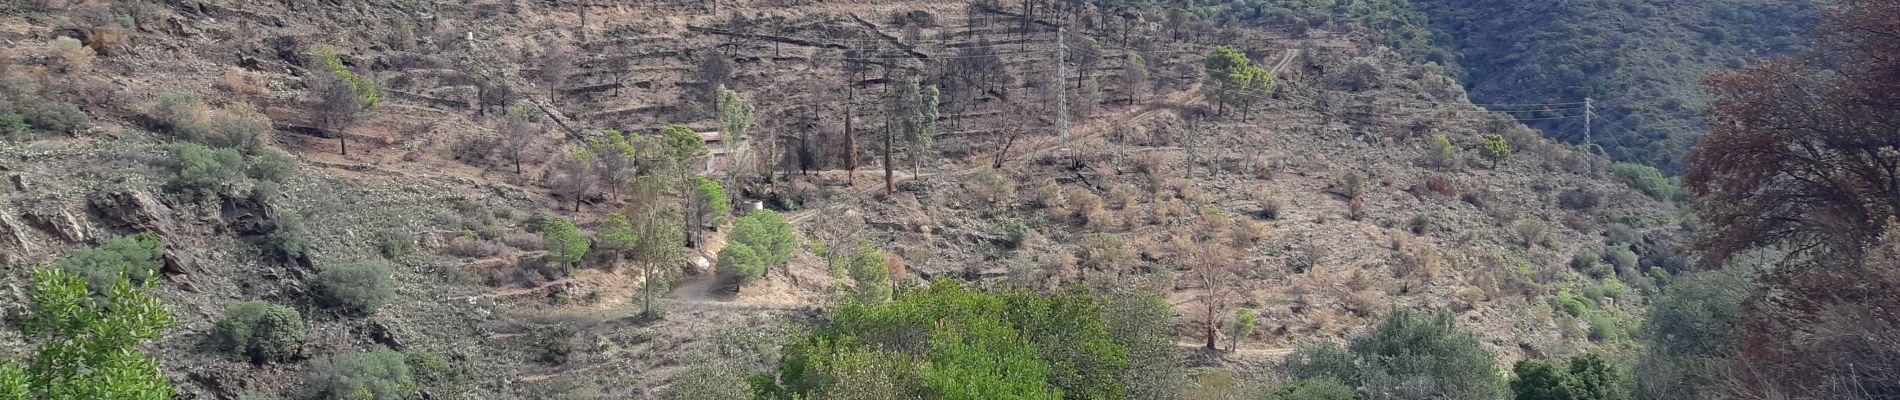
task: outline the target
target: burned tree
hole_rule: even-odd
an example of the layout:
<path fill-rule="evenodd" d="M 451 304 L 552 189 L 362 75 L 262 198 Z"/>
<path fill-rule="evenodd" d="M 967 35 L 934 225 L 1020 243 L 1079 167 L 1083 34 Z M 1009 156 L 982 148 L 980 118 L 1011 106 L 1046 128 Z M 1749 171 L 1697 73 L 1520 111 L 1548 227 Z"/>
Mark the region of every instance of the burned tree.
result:
<path fill-rule="evenodd" d="M 530 120 L 520 109 L 508 111 L 501 119 L 496 129 L 500 145 L 497 149 L 514 167 L 514 172 L 519 175 L 522 171 L 522 163 L 529 160 L 534 153 L 531 149 L 538 138 L 545 136 L 544 128 Z"/>
<path fill-rule="evenodd" d="M 558 90 L 566 81 L 574 66 L 574 57 L 565 44 L 553 39 L 550 39 L 543 43 L 543 52 L 539 61 L 541 67 L 537 77 L 546 88 L 549 102 L 553 103 L 557 100 Z"/>

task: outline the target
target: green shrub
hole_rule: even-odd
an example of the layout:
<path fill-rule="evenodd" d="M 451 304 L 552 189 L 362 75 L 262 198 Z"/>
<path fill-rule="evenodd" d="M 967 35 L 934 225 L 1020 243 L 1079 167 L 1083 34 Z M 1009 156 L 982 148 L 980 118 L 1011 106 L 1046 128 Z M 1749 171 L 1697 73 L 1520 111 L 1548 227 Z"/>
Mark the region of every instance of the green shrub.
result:
<path fill-rule="evenodd" d="M 1020 219 L 1011 218 L 1003 222 L 1004 235 L 1007 246 L 1012 249 L 1020 249 L 1031 236 L 1035 233 L 1025 222 Z"/>
<path fill-rule="evenodd" d="M 1610 251 L 1611 259 L 1612 263 L 1618 268 L 1631 269 L 1638 267 L 1640 258 L 1635 252 L 1626 247 L 1620 247 Z"/>
<path fill-rule="evenodd" d="M 1569 360 L 1568 368 L 1564 369 L 1549 361 L 1529 359 L 1519 361 L 1512 367 L 1513 377 L 1508 384 L 1517 400 L 1621 400 L 1630 398 L 1631 394 L 1628 388 L 1631 379 L 1626 371 L 1619 367 L 1611 364 L 1596 354 L 1587 353 L 1574 356 Z"/>
<path fill-rule="evenodd" d="M 717 253 L 717 271 L 722 276 L 742 284 L 750 283 L 764 276 L 766 266 L 764 262 L 750 246 L 742 243 L 729 243 Z"/>
<path fill-rule="evenodd" d="M 1265 400 L 1357 400 L 1358 396 L 1352 387 L 1346 385 L 1337 380 L 1328 378 L 1317 379 L 1297 380 L 1281 386 L 1269 392 L 1266 396 Z"/>
<path fill-rule="evenodd" d="M 147 113 L 163 129 L 176 136 L 197 142 L 210 128 L 204 125 L 204 121 L 207 117 L 207 111 L 200 94 L 187 92 L 163 93 Z"/>
<path fill-rule="evenodd" d="M 406 363 L 415 379 L 421 384 L 439 384 L 456 382 L 461 380 L 463 376 L 461 367 L 453 363 L 446 358 L 437 353 L 428 351 L 420 351 L 411 353 L 406 356 Z"/>
<path fill-rule="evenodd" d="M 1584 317 L 1590 328 L 1588 334 L 1589 339 L 1596 342 L 1607 342 L 1627 338 L 1627 331 L 1621 322 L 1612 315 L 1606 312 L 1598 312 Z"/>
<path fill-rule="evenodd" d="M 1448 167 L 1456 164 L 1457 160 L 1456 149 L 1446 135 L 1436 135 L 1430 143 L 1428 151 L 1428 164 L 1441 168 Z"/>
<path fill-rule="evenodd" d="M 305 337 L 304 324 L 300 314 L 294 309 L 259 301 L 246 301 L 229 305 L 223 318 L 213 326 L 211 336 L 212 344 L 222 351 L 247 358 L 254 363 L 262 363 L 287 360 L 299 350 Z"/>
<path fill-rule="evenodd" d="M 859 247 L 849 260 L 847 270 L 849 277 L 854 281 L 853 292 L 853 298 L 860 302 L 874 303 L 881 302 L 890 298 L 892 294 L 891 273 L 887 265 L 883 254 L 866 243 L 860 243 Z"/>
<path fill-rule="evenodd" d="M 247 175 L 254 179 L 262 181 L 285 182 L 297 168 L 296 162 L 293 158 L 282 150 L 272 149 L 264 149 L 251 156 Z"/>
<path fill-rule="evenodd" d="M 416 384 L 403 354 L 386 348 L 379 348 L 370 352 L 333 355 L 311 360 L 308 376 L 304 382 L 307 398 L 333 400 L 367 400 L 406 399 L 414 391 Z"/>
<path fill-rule="evenodd" d="M 393 282 L 388 264 L 380 261 L 358 261 L 328 265 L 317 275 L 316 284 L 320 302 L 328 306 L 348 311 L 366 314 L 375 312 L 384 302 L 394 294 Z"/>
<path fill-rule="evenodd" d="M 22 115 L 12 112 L 0 111 L 0 137 L 11 137 L 25 133 L 29 128 Z"/>
<path fill-rule="evenodd" d="M 1363 392 L 1405 394 L 1400 398 L 1495 398 L 1502 388 L 1494 373 L 1495 361 L 1474 334 L 1456 327 L 1449 314 L 1430 314 L 1394 308 L 1374 331 L 1351 339 L 1345 351 L 1331 344 L 1303 348 L 1288 356 L 1287 365 L 1295 379 L 1332 379 L 1352 384 Z"/>
<path fill-rule="evenodd" d="M 294 215 L 286 215 L 278 219 L 276 228 L 271 232 L 259 238 L 255 242 L 265 258 L 282 262 L 292 262 L 306 258 L 314 250 L 314 246 L 302 225 L 301 218 Z"/>
<path fill-rule="evenodd" d="M 1596 252 L 1589 250 L 1583 250 L 1576 253 L 1570 263 L 1571 268 L 1579 270 L 1585 270 L 1590 268 L 1599 264 L 1601 260 Z"/>
<path fill-rule="evenodd" d="M 214 200 L 223 194 L 227 184 L 240 175 L 244 166 L 242 155 L 233 149 L 215 149 L 192 143 L 178 143 L 170 146 L 170 150 L 166 165 L 173 173 L 166 186 L 167 190 L 198 200 Z"/>
<path fill-rule="evenodd" d="M 275 181 L 258 181 L 253 183 L 249 199 L 260 204 L 270 204 L 283 194 L 283 185 Z"/>
<path fill-rule="evenodd" d="M 1610 169 L 1611 173 L 1622 181 L 1646 195 L 1661 201 L 1670 202 L 1686 198 L 1686 194 L 1673 179 L 1663 174 L 1657 169 L 1651 166 L 1629 163 L 1614 163 Z"/>
<path fill-rule="evenodd" d="M 1424 234 L 1430 231 L 1435 221 L 1433 214 L 1417 214 L 1412 219 L 1410 223 L 1410 229 L 1415 234 Z"/>
<path fill-rule="evenodd" d="M 39 101 L 27 104 L 20 110 L 22 117 L 28 125 L 40 129 L 53 132 L 69 132 L 80 129 L 89 123 L 90 118 L 86 113 L 73 104 L 48 101 Z"/>
<path fill-rule="evenodd" d="M 537 351 L 536 360 L 555 365 L 561 365 L 567 363 L 573 350 L 572 341 L 573 331 L 569 328 L 561 326 L 537 328 L 535 335 L 536 341 L 535 350 Z"/>
<path fill-rule="evenodd" d="M 1582 300 L 1566 292 L 1559 292 L 1553 300 L 1555 307 L 1569 315 L 1574 316 L 1582 316 L 1591 309 L 1590 305 Z"/>
<path fill-rule="evenodd" d="M 943 398 L 972 399 L 1058 399 L 1065 395 L 1075 398 L 1123 398 L 1127 393 L 1118 374 L 1129 366 L 1128 350 L 1114 342 L 1099 302 L 1083 293 L 1044 295 L 1026 291 L 981 291 L 944 279 L 924 288 L 904 291 L 888 303 L 855 303 L 835 309 L 822 325 L 784 345 L 779 364 L 782 397 L 827 398 L 901 398 L 906 393 L 937 393 Z"/>
<path fill-rule="evenodd" d="M 123 276 L 137 286 L 154 277 L 163 266 L 164 247 L 155 234 L 144 233 L 115 238 L 98 247 L 76 251 L 57 263 L 57 267 L 67 273 L 84 278 L 94 291 L 103 292 Z"/>
<path fill-rule="evenodd" d="M 1586 270 L 1585 271 L 1586 275 L 1594 279 L 1603 279 L 1611 277 L 1615 275 L 1616 271 L 1614 267 L 1610 265 L 1600 264 L 1595 264 Z"/>
<path fill-rule="evenodd" d="M 376 234 L 373 240 L 373 244 L 380 255 L 387 259 L 395 259 L 414 253 L 415 249 L 415 236 L 405 232 L 398 232 L 390 231 Z"/>

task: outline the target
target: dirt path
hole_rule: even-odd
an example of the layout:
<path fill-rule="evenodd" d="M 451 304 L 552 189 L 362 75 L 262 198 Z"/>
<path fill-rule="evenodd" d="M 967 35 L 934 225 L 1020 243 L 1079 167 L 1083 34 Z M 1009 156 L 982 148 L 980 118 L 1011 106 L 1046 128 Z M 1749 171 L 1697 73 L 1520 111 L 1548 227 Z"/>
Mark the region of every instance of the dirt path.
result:
<path fill-rule="evenodd" d="M 1218 354 L 1223 358 L 1247 360 L 1248 361 L 1258 361 L 1282 358 L 1295 352 L 1298 348 L 1257 348 L 1242 346 L 1236 350 L 1222 351 Z M 1205 351 L 1204 343 L 1196 342 L 1176 342 L 1183 351 Z"/>

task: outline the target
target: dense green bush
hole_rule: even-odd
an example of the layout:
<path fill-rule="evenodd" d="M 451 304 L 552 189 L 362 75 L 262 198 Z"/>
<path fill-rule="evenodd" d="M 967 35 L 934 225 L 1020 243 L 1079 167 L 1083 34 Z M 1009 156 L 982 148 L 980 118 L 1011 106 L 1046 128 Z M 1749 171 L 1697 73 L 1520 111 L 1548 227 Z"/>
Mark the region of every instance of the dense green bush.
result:
<path fill-rule="evenodd" d="M 723 277 L 744 284 L 752 282 L 764 276 L 766 266 L 763 259 L 749 246 L 743 243 L 729 243 L 717 253 L 717 271 Z"/>
<path fill-rule="evenodd" d="M 314 250 L 314 246 L 303 226 L 301 217 L 291 214 L 277 219 L 275 228 L 270 232 L 256 239 L 255 242 L 265 258 L 282 262 L 292 262 L 304 259 Z"/>
<path fill-rule="evenodd" d="M 1631 394 L 1629 389 L 1630 377 L 1622 368 L 1611 364 L 1596 354 L 1586 353 L 1571 357 L 1566 370 L 1548 361 L 1531 359 L 1521 360 L 1512 367 L 1513 377 L 1509 384 L 1516 400 L 1628 400 Z"/>
<path fill-rule="evenodd" d="M 1629 163 L 1616 163 L 1611 166 L 1610 171 L 1616 177 L 1637 190 L 1655 199 L 1667 202 L 1671 202 L 1686 199 L 1688 195 L 1680 186 L 1678 181 L 1661 173 L 1658 169 L 1649 166 Z"/>
<path fill-rule="evenodd" d="M 405 399 L 410 398 L 416 387 L 416 383 L 402 353 L 380 347 L 370 352 L 333 355 L 312 360 L 304 385 L 306 397 L 315 399 L 338 400 L 366 400 Z"/>
<path fill-rule="evenodd" d="M 201 200 L 214 200 L 223 194 L 227 185 L 241 174 L 245 166 L 242 155 L 236 150 L 225 148 L 216 149 L 193 143 L 177 143 L 169 146 L 169 155 L 165 164 L 173 174 L 165 187 L 169 190 L 189 198 Z"/>
<path fill-rule="evenodd" d="M 16 113 L 4 111 L 0 111 L 0 138 L 12 138 L 18 135 L 25 133 L 29 127 L 22 116 Z"/>
<path fill-rule="evenodd" d="M 792 252 L 796 249 L 797 238 L 790 225 L 780 214 L 770 210 L 760 210 L 749 213 L 735 221 L 730 237 L 731 242 L 745 244 L 751 248 L 766 267 L 784 266 L 788 262 Z"/>
<path fill-rule="evenodd" d="M 424 384 L 439 384 L 456 382 L 462 379 L 463 373 L 461 366 L 454 363 L 437 353 L 428 351 L 420 351 L 407 354 L 406 363 L 417 382 Z"/>
<path fill-rule="evenodd" d="M 1293 381 L 1272 390 L 1265 396 L 1265 400 L 1355 400 L 1359 398 L 1352 387 L 1330 378 L 1322 378 L 1320 379 L 1309 379 Z"/>
<path fill-rule="evenodd" d="M 388 263 L 378 261 L 357 261 L 333 264 L 324 267 L 316 277 L 316 286 L 320 301 L 328 306 L 348 311 L 366 314 L 374 312 L 395 293 Z"/>
<path fill-rule="evenodd" d="M 27 124 L 38 129 L 54 132 L 70 132 L 86 126 L 90 122 L 90 117 L 76 105 L 44 100 L 30 103 L 21 109 L 21 115 Z"/>
<path fill-rule="evenodd" d="M 1011 218 L 1002 222 L 1005 240 L 1008 247 L 1012 249 L 1020 249 L 1030 237 L 1034 235 L 1034 231 L 1025 222 L 1020 219 Z"/>
<path fill-rule="evenodd" d="M 114 238 L 97 247 L 76 251 L 54 265 L 67 273 L 84 278 L 94 291 L 105 290 L 123 276 L 134 284 L 141 284 L 154 277 L 163 266 L 164 248 L 156 235 L 149 233 Z"/>
<path fill-rule="evenodd" d="M 1112 338 L 1098 300 L 1086 294 L 1066 293 L 1050 296 L 1023 291 L 994 292 L 969 289 L 953 281 L 938 281 L 929 287 L 901 293 L 889 303 L 849 303 L 835 310 L 825 324 L 785 346 L 778 374 L 783 387 L 766 387 L 768 393 L 816 398 L 850 398 L 877 393 L 870 398 L 1013 398 L 1017 399 L 1120 398 L 1128 393 L 1118 377 L 1128 365 L 1128 350 Z"/>
<path fill-rule="evenodd" d="M 225 316 L 212 327 L 211 342 L 219 350 L 246 358 L 254 363 L 262 363 L 287 360 L 299 350 L 305 337 L 304 324 L 300 314 L 295 309 L 259 301 L 247 301 L 228 305 Z"/>
<path fill-rule="evenodd" d="M 867 243 L 860 243 L 858 249 L 850 258 L 846 266 L 847 274 L 854 282 L 852 298 L 860 302 L 881 302 L 891 297 L 892 293 L 891 273 L 886 263 L 884 254 L 872 247 Z"/>
<path fill-rule="evenodd" d="M 1330 344 L 1305 347 L 1288 356 L 1287 366 L 1295 379 L 1333 379 L 1353 385 L 1363 393 L 1380 393 L 1382 397 L 1413 398 L 1489 399 L 1497 397 L 1502 388 L 1494 373 L 1495 361 L 1474 334 L 1457 328 L 1449 314 L 1429 314 L 1402 309 L 1393 309 L 1373 332 L 1351 339 L 1345 350 Z"/>
<path fill-rule="evenodd" d="M 394 231 L 387 231 L 374 235 L 372 242 L 380 255 L 387 259 L 396 259 L 415 253 L 415 236 L 406 232 Z"/>
<path fill-rule="evenodd" d="M 296 170 L 296 161 L 283 151 L 276 149 L 262 149 L 251 156 L 247 175 L 256 180 L 264 181 L 285 182 Z"/>
<path fill-rule="evenodd" d="M 1724 270 L 1690 273 L 1664 280 L 1669 275 L 1661 269 L 1651 269 L 1653 276 L 1660 282 L 1667 282 L 1661 293 L 1650 301 L 1646 317 L 1638 331 L 1646 345 L 1635 366 L 1635 375 L 1645 377 L 1639 381 L 1638 389 L 1643 398 L 1672 399 L 1704 398 L 1699 391 L 1723 378 L 1725 360 L 1739 350 L 1740 323 L 1745 312 L 1744 303 L 1758 286 L 1749 274 L 1732 267 Z"/>

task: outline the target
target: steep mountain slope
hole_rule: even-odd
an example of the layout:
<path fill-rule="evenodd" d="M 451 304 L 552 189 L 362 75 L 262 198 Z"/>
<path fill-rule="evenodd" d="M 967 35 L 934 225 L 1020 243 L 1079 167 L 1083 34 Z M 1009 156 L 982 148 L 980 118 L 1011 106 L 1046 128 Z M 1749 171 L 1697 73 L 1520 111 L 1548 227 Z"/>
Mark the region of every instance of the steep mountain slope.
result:
<path fill-rule="evenodd" d="M 1351 30 L 1237 29 L 1219 40 L 1245 47 L 1279 84 L 1244 97 L 1251 105 L 1216 116 L 1199 83 L 1207 43 L 1174 39 L 1162 24 L 1123 24 L 1106 10 L 910 1 L 444 2 L 348 0 L 333 2 L 90 2 L 0 18 L 8 101 L 29 84 L 45 101 L 79 104 L 88 122 L 67 131 L 34 125 L 0 145 L 0 165 L 10 177 L 0 244 L 10 288 L 30 279 L 30 268 L 118 234 L 157 232 L 174 261 L 153 289 L 180 320 L 149 348 L 184 398 L 300 395 L 313 358 L 385 347 L 452 360 L 454 375 L 418 384 L 430 398 L 625 398 L 661 393 L 720 346 L 808 317 L 847 285 L 814 249 L 847 247 L 858 238 L 899 256 L 911 280 L 945 278 L 1049 290 L 1065 284 L 1146 289 L 1167 295 L 1177 313 L 1173 329 L 1184 344 L 1208 341 L 1200 316 L 1210 303 L 1261 310 L 1264 326 L 1234 353 L 1204 353 L 1203 366 L 1254 372 L 1294 346 L 1361 331 L 1392 305 L 1447 311 L 1486 335 L 1487 346 L 1505 359 L 1627 344 L 1620 330 L 1635 314 L 1649 274 L 1681 262 L 1669 248 L 1685 224 L 1676 210 L 1607 177 L 1608 159 L 1574 152 L 1470 104 L 1443 69 L 1415 63 Z M 721 131 L 706 94 L 723 84 L 758 106 L 752 147 L 782 155 L 732 179 L 731 194 L 784 209 L 805 240 L 789 267 L 735 294 L 693 263 L 674 269 L 665 318 L 640 315 L 642 275 L 617 255 L 587 257 L 571 276 L 549 262 L 538 234 L 547 218 L 567 218 L 598 237 L 604 215 L 630 205 L 624 193 L 599 188 L 563 194 L 559 163 L 615 130 L 649 135 L 669 123 Z M 256 103 L 272 127 L 263 147 L 287 149 L 300 167 L 275 194 L 239 177 L 210 200 L 174 192 L 166 144 L 193 139 L 162 123 L 162 93 L 204 93 L 208 108 L 236 114 L 241 100 Z M 202 345 L 227 304 L 260 299 L 296 308 L 308 323 L 308 340 L 286 362 L 252 365 Z M 324 47 L 384 89 L 383 103 L 346 130 L 324 129 L 309 111 Z M 314 297 L 314 277 L 327 265 L 380 258 L 393 264 L 394 299 L 368 316 L 330 310 Z M 934 147 L 881 158 L 905 80 L 914 77 L 946 93 Z M 82 69 L 50 42 L 113 26 L 129 35 Z M 307 257 L 278 260 L 259 249 L 278 223 L 295 219 L 315 250 Z M 499 107 L 537 115 L 545 130 L 497 133 Z M 1492 161 L 1478 156 L 1485 135 L 1502 133 L 1515 152 Z M 1225 259 L 1196 258 L 1197 237 L 1235 242 Z M 27 354 L 30 338 L 0 328 L 5 358 Z M 724 244 L 722 227 L 689 254 L 710 257 Z M 1128 52 L 1144 54 L 1147 80 L 1124 71 Z M 529 148 L 522 174 L 497 148 Z M 1194 275 L 1213 263 L 1231 267 L 1231 275 L 1212 281 Z M 876 170 L 888 158 L 898 167 L 891 194 Z M 519 93 L 493 108 L 483 99 L 506 85 Z M 1070 117 L 1068 137 L 1057 135 L 1058 110 Z M 25 304 L 23 291 L 11 288 L 7 304 Z M 767 182 L 760 170 L 783 169 L 785 175 Z"/>
<path fill-rule="evenodd" d="M 1617 159 L 1651 164 L 1670 172 L 1685 167 L 1684 154 L 1703 130 L 1699 115 L 1709 96 L 1701 89 L 1701 77 L 1713 70 L 1739 67 L 1747 60 L 1794 51 L 1806 46 L 1805 32 L 1817 19 L 1816 3 L 1804 1 L 1563 1 L 1547 2 L 1422 0 L 1413 2 L 1451 39 L 1445 43 L 1461 55 L 1457 62 L 1464 70 L 1462 77 L 1475 103 L 1565 103 L 1551 108 L 1570 108 L 1587 96 L 1596 99 L 1600 118 L 1592 139 Z M 1554 137 L 1572 143 L 1582 143 L 1583 121 L 1573 118 L 1527 122 Z M 1554 115 L 1582 115 L 1572 111 Z"/>
<path fill-rule="evenodd" d="M 1745 60 L 1786 53 L 1806 46 L 1805 30 L 1816 20 L 1818 3 L 1807 1 L 1722 0 L 1718 1 L 1636 0 L 1603 1 L 1423 0 L 1363 0 L 1274 2 L 1246 1 L 1207 2 L 1185 6 L 1184 12 L 1217 25 L 1258 24 L 1294 27 L 1295 34 L 1309 27 L 1364 29 L 1378 41 L 1416 60 L 1451 66 L 1474 102 L 1511 115 L 1561 141 L 1584 145 L 1583 103 L 1587 97 L 1596 99 L 1596 119 L 1589 143 L 1599 145 L 1614 159 L 1652 165 L 1673 173 L 1683 166 L 1685 151 L 1704 130 L 1699 115 L 1708 95 L 1701 89 L 1701 77 L 1712 70 L 1739 67 Z M 1160 3 L 1101 1 L 1097 3 L 1160 9 L 1177 5 Z"/>

